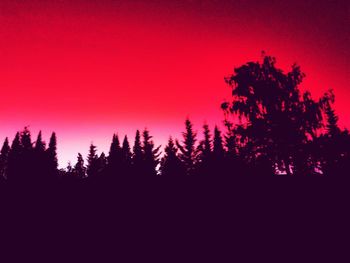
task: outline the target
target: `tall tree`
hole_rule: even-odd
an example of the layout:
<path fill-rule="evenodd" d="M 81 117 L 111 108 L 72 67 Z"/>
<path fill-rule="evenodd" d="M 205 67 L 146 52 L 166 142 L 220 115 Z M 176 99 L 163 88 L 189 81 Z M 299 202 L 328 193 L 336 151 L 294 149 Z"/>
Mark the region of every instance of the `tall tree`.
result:
<path fill-rule="evenodd" d="M 150 136 L 149 132 L 146 128 L 143 132 L 143 143 L 142 148 L 144 155 L 144 170 L 143 174 L 147 176 L 150 176 L 157 175 L 157 171 L 156 169 L 159 163 L 159 155 L 160 155 L 159 151 L 161 146 L 155 148 L 154 143 L 152 139 L 152 136 Z"/>
<path fill-rule="evenodd" d="M 10 150 L 9 142 L 7 136 L 4 141 L 3 145 L 1 149 L 0 156 L 0 181 L 7 178 L 7 167 L 8 157 Z"/>
<path fill-rule="evenodd" d="M 13 180 L 16 181 L 20 179 L 21 178 L 17 178 L 20 176 L 21 169 L 19 166 L 19 162 L 21 161 L 22 147 L 20 139 L 20 134 L 21 133 L 17 132 L 13 141 L 12 142 L 10 151 L 8 157 L 8 163 L 7 176 L 9 180 Z"/>
<path fill-rule="evenodd" d="M 108 161 L 108 171 L 109 173 L 114 175 L 117 174 L 120 170 L 121 163 L 122 161 L 121 152 L 121 148 L 118 134 L 114 134 L 112 140 L 112 141 L 109 152 Z"/>
<path fill-rule="evenodd" d="M 133 165 L 133 174 L 137 176 L 140 176 L 142 172 L 143 168 L 144 155 L 141 142 L 141 137 L 140 132 L 138 129 L 136 132 L 134 145 L 133 148 L 132 167 Z"/>
<path fill-rule="evenodd" d="M 209 127 L 207 124 L 203 124 L 203 140 L 201 140 L 197 149 L 198 154 L 196 168 L 196 174 L 201 175 L 207 175 L 212 172 L 210 170 L 212 163 L 212 141 Z"/>
<path fill-rule="evenodd" d="M 165 154 L 161 160 L 160 173 L 163 176 L 182 176 L 186 174 L 185 168 L 182 163 L 177 154 L 178 149 L 177 148 L 172 138 L 173 137 L 170 137 L 164 151 Z"/>
<path fill-rule="evenodd" d="M 81 154 L 79 152 L 77 158 L 77 163 L 75 165 L 73 170 L 74 176 L 78 177 L 76 178 L 82 178 L 80 179 L 86 178 L 86 167 L 84 165 L 84 160 Z"/>
<path fill-rule="evenodd" d="M 284 171 L 288 174 L 303 174 L 307 169 L 306 165 L 308 156 L 305 146 L 309 138 L 313 138 L 317 129 L 321 127 L 322 114 L 320 101 L 316 102 L 311 97 L 309 91 L 301 95 L 299 85 L 305 77 L 298 66 L 294 65 L 291 71 L 286 74 L 275 66 L 276 60 L 269 56 L 264 56 L 262 63 L 256 62 L 250 62 L 234 70 L 234 74 L 225 79 L 232 90 L 233 101 L 221 104 L 226 116 L 226 122 L 233 131 L 239 136 L 247 162 L 254 164 L 264 159 L 265 167 L 267 162 L 272 168 L 277 164 L 279 171 Z"/>
<path fill-rule="evenodd" d="M 49 175 L 57 175 L 58 169 L 57 147 L 57 139 L 55 131 L 54 133 L 53 131 L 50 137 L 48 149 L 46 151 L 47 156 L 48 160 L 48 171 Z"/>
<path fill-rule="evenodd" d="M 186 131 L 182 133 L 183 137 L 183 145 L 182 145 L 177 141 L 176 140 L 176 144 L 180 151 L 179 157 L 182 162 L 183 162 L 186 169 L 187 176 L 188 175 L 193 175 L 195 165 L 198 153 L 196 149 L 196 144 L 197 138 L 196 140 L 197 133 L 193 130 L 193 126 L 190 120 L 186 119 L 185 123 L 186 129 Z"/>
<path fill-rule="evenodd" d="M 132 155 L 130 146 L 128 140 L 126 134 L 123 140 L 121 152 L 122 158 L 122 172 L 124 175 L 128 175 L 131 171 Z"/>
<path fill-rule="evenodd" d="M 49 172 L 45 169 L 47 164 L 47 161 L 45 153 L 46 148 L 45 143 L 42 139 L 42 133 L 43 132 L 39 131 L 37 138 L 35 142 L 34 150 L 33 163 L 35 167 L 35 172 L 37 175 L 41 180 L 47 176 L 47 174 L 45 173 Z"/>
<path fill-rule="evenodd" d="M 98 157 L 96 153 L 96 146 L 91 143 L 90 145 L 89 152 L 87 159 L 87 176 L 89 177 L 93 177 L 97 176 L 99 167 L 98 166 Z"/>

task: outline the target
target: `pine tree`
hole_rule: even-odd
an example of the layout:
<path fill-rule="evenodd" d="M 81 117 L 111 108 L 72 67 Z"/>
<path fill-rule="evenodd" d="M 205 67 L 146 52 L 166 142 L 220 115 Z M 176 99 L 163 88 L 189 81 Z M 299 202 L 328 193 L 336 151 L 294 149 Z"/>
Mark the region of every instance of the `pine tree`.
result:
<path fill-rule="evenodd" d="M 203 126 L 203 133 L 204 139 L 200 142 L 198 147 L 197 148 L 198 156 L 196 162 L 197 160 L 196 167 L 196 174 L 201 175 L 206 175 L 210 173 L 210 169 L 212 164 L 212 141 L 209 127 L 206 123 Z"/>
<path fill-rule="evenodd" d="M 130 147 L 127 136 L 125 135 L 123 142 L 121 151 L 122 159 L 122 172 L 125 176 L 126 175 L 130 172 L 132 160 L 132 155 Z"/>
<path fill-rule="evenodd" d="M 185 169 L 180 159 L 178 158 L 177 153 L 178 150 L 174 143 L 172 137 L 170 137 L 166 146 L 164 150 L 165 154 L 161 161 L 160 172 L 162 176 L 180 176 L 185 175 Z"/>
<path fill-rule="evenodd" d="M 93 177 L 97 175 L 98 171 L 98 157 L 96 153 L 96 146 L 91 143 L 90 145 L 89 152 L 87 159 L 87 176 L 89 177 Z"/>
<path fill-rule="evenodd" d="M 84 165 L 84 160 L 81 154 L 79 153 L 78 152 L 77 162 L 74 167 L 73 171 L 75 176 L 78 178 L 86 178 L 86 167 Z"/>
<path fill-rule="evenodd" d="M 7 167 L 8 157 L 10 150 L 9 142 L 7 137 L 6 137 L 2 147 L 1 149 L 0 156 L 0 181 L 7 178 Z"/>
<path fill-rule="evenodd" d="M 117 134 L 114 134 L 110 148 L 108 159 L 108 172 L 111 174 L 116 174 L 120 168 L 121 162 L 121 150 L 119 138 Z"/>
<path fill-rule="evenodd" d="M 159 162 L 159 158 L 160 152 L 159 154 L 160 146 L 154 149 L 154 143 L 152 140 L 152 136 L 150 136 L 149 132 L 146 128 L 143 132 L 143 143 L 142 148 L 144 155 L 144 170 L 143 174 L 148 176 L 157 175 L 156 167 L 158 166 Z"/>
<path fill-rule="evenodd" d="M 98 158 L 97 162 L 98 164 L 98 174 L 102 174 L 105 170 L 107 165 L 107 159 L 103 151 Z"/>
<path fill-rule="evenodd" d="M 133 148 L 132 164 L 133 174 L 137 176 L 140 176 L 143 171 L 143 167 L 144 155 L 141 143 L 141 139 L 140 132 L 138 129 L 136 132 L 134 145 Z"/>
<path fill-rule="evenodd" d="M 186 119 L 185 124 L 186 128 L 186 132 L 182 133 L 184 139 L 183 141 L 183 145 L 182 145 L 177 141 L 176 140 L 176 144 L 180 151 L 179 157 L 182 162 L 184 163 L 186 170 L 187 175 L 192 175 L 194 171 L 194 167 L 197 157 L 197 153 L 195 145 L 197 140 L 196 137 L 197 136 L 195 131 L 193 131 L 193 126 L 189 119 Z"/>
<path fill-rule="evenodd" d="M 33 159 L 34 169 L 37 176 L 38 177 L 40 177 L 40 181 L 48 175 L 45 173 L 49 172 L 45 169 L 47 164 L 47 160 L 45 154 L 45 142 L 43 142 L 42 138 L 42 134 L 40 130 L 37 137 L 37 138 L 35 142 Z"/>
<path fill-rule="evenodd" d="M 54 132 L 52 132 L 50 139 L 48 148 L 46 151 L 47 158 L 48 160 L 47 167 L 49 175 L 57 175 L 58 169 L 57 149 L 57 142 L 56 133 Z"/>
<path fill-rule="evenodd" d="M 37 139 L 35 143 L 35 144 L 34 148 L 36 152 L 44 152 L 45 150 L 45 142 L 43 142 L 42 137 L 42 133 L 43 132 L 39 131 Z"/>
<path fill-rule="evenodd" d="M 10 151 L 8 157 L 8 161 L 7 178 L 10 180 L 16 181 L 20 180 L 21 173 L 21 169 L 20 165 L 22 152 L 23 147 L 22 147 L 20 138 L 20 134 L 21 133 L 17 132 L 13 141 L 12 142 Z"/>
<path fill-rule="evenodd" d="M 22 147 L 24 152 L 30 152 L 33 148 L 31 140 L 31 134 L 28 128 L 29 127 L 25 127 L 23 131 L 22 131 L 20 135 L 21 143 Z"/>
<path fill-rule="evenodd" d="M 327 128 L 327 134 L 330 136 L 335 136 L 340 134 L 340 129 L 338 125 L 338 117 L 335 113 L 334 109 L 332 108 L 330 104 L 329 103 L 326 107 L 325 111 L 327 119 L 326 130 Z"/>
<path fill-rule="evenodd" d="M 223 146 L 223 142 L 221 134 L 221 132 L 217 126 L 215 126 L 214 133 L 213 150 L 213 152 L 214 158 L 219 159 L 223 159 L 224 157 L 225 152 Z"/>

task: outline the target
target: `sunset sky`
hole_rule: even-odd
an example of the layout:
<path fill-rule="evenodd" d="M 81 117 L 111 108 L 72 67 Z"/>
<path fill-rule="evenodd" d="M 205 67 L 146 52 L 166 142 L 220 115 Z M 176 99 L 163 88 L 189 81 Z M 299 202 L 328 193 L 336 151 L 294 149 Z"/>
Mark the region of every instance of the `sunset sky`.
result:
<path fill-rule="evenodd" d="M 337 97 L 335 106 L 342 127 L 350 127 L 350 86 L 350 9 L 348 1 L 309 1 L 208 0 L 136 1 L 88 0 L 34 1 L 0 0 L 0 142 L 7 136 L 12 140 L 16 131 L 29 125 L 34 139 L 41 128 L 47 142 L 51 132 L 56 131 L 58 138 L 58 155 L 61 168 L 70 160 L 75 163 L 78 151 L 85 155 L 91 142 L 98 146 L 98 152 L 107 152 L 114 132 L 121 137 L 127 134 L 132 145 L 136 129 L 148 128 L 158 144 L 164 144 L 170 134 L 180 139 L 186 117 L 190 117 L 199 131 L 205 120 L 211 127 L 222 122 L 221 102 L 230 97 L 230 90 L 224 82 L 224 77 L 232 73 L 234 68 L 248 61 L 260 60 L 262 50 L 277 58 L 277 65 L 287 71 L 294 62 L 298 63 L 306 74 L 303 89 L 309 89 L 315 99 L 332 87 Z"/>

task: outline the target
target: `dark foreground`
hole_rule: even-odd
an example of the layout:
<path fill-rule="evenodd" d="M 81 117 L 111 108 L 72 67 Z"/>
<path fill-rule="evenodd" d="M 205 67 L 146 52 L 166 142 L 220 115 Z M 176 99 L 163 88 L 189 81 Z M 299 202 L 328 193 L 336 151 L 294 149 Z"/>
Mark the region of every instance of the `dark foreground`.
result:
<path fill-rule="evenodd" d="M 253 262 L 262 261 L 272 256 L 284 263 L 287 258 L 297 262 L 313 262 L 316 256 L 331 260 L 341 255 L 330 253 L 330 246 L 336 244 L 340 252 L 346 245 L 340 241 L 347 236 L 344 226 L 348 219 L 349 184 L 336 178 L 323 177 L 295 178 L 287 177 L 255 178 L 257 177 L 215 180 L 211 178 L 172 178 L 156 177 L 145 180 L 136 179 L 115 181 L 109 184 L 99 181 L 56 182 L 44 184 L 18 184 L 8 183 L 1 186 L 1 201 L 2 237 L 6 242 L 2 249 L 12 258 L 22 262 L 38 255 L 49 263 L 55 260 L 59 262 L 82 262 L 86 260 L 90 262 L 147 262 L 159 259 L 163 262 L 197 262 L 205 259 L 211 262 Z M 297 252 L 303 253 L 303 261 Z"/>

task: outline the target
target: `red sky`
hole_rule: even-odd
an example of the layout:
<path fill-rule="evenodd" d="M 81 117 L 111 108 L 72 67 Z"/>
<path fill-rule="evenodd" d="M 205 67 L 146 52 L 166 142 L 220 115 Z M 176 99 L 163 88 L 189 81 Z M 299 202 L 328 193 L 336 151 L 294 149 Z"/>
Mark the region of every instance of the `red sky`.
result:
<path fill-rule="evenodd" d="M 222 79 L 246 61 L 259 60 L 262 49 L 277 58 L 278 66 L 286 70 L 296 61 L 307 75 L 302 88 L 310 89 L 315 99 L 328 89 L 334 88 L 336 96 L 336 108 L 342 126 L 350 127 L 349 86 L 350 7 L 347 1 L 286 1 L 230 0 L 116 1 L 109 0 L 91 1 L 39 1 L 1 0 L 0 5 L 0 141 L 8 135 L 11 141 L 15 132 L 29 124 L 35 140 L 37 130 L 42 129 L 47 140 L 52 131 L 57 131 L 60 165 L 64 167 L 69 159 L 75 162 L 77 151 L 86 154 L 90 142 L 97 144 L 99 151 L 107 152 L 113 133 L 117 132 L 121 137 L 128 134 L 132 144 L 135 130 L 148 127 L 155 138 L 156 143 L 163 144 L 170 134 L 180 139 L 184 120 L 188 115 L 193 121 L 199 131 L 205 120 L 212 126 L 220 124 L 223 118 L 219 105 L 223 100 L 230 97 L 230 90 Z"/>

